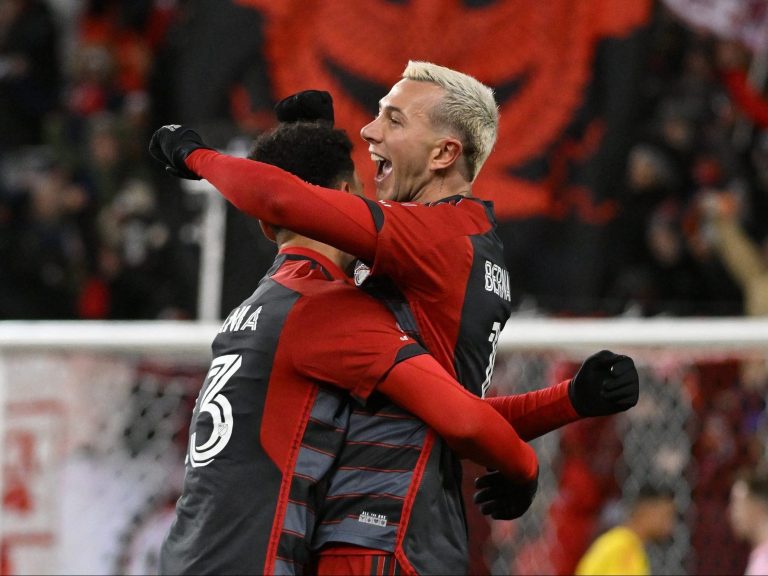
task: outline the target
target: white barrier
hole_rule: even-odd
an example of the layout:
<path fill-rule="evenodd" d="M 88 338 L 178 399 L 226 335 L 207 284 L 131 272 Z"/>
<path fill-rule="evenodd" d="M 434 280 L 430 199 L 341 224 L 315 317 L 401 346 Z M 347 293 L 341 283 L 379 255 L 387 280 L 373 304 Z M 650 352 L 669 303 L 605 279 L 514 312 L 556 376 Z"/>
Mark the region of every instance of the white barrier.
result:
<path fill-rule="evenodd" d="M 737 348 L 764 347 L 768 342 L 768 319 L 744 318 L 726 318 L 708 319 L 686 318 L 642 319 L 579 319 L 511 318 L 500 336 L 500 350 L 563 349 L 625 346 L 657 348 L 671 346 L 683 348 L 730 347 Z M 0 321 L 0 351 L 41 350 L 67 350 L 88 349 L 92 350 L 153 353 L 178 352 L 191 353 L 208 351 L 212 340 L 220 327 L 220 323 L 177 321 L 131 321 L 119 322 L 97 321 L 72 322 L 64 321 Z"/>

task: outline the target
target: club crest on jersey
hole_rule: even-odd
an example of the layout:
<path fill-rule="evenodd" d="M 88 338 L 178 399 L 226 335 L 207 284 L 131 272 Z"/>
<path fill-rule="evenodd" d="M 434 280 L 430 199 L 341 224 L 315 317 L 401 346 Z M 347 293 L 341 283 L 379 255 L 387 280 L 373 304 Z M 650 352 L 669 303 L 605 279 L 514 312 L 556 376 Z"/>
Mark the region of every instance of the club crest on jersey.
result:
<path fill-rule="evenodd" d="M 355 264 L 354 277 L 354 281 L 356 286 L 361 286 L 370 275 L 370 267 L 359 261 Z"/>

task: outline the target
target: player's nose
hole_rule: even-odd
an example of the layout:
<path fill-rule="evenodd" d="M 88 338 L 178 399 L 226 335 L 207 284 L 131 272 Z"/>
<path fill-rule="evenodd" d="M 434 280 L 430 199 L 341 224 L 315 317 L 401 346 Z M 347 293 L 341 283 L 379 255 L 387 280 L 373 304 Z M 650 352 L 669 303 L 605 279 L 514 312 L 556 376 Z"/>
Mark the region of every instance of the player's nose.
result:
<path fill-rule="evenodd" d="M 379 127 L 378 118 L 364 126 L 360 131 L 360 134 L 362 139 L 369 143 L 375 143 L 381 141 L 381 131 Z"/>

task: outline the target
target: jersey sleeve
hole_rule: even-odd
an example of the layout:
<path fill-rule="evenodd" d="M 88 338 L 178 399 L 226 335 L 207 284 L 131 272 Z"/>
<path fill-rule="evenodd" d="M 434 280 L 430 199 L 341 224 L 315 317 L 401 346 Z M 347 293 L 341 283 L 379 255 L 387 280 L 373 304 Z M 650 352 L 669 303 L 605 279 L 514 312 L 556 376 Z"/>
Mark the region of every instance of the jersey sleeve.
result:
<path fill-rule="evenodd" d="M 256 161 L 228 156 L 209 149 L 197 149 L 186 158 L 187 167 L 207 180 L 239 210 L 248 215 L 270 224 L 282 227 L 338 248 L 365 260 L 373 259 L 376 249 L 378 233 L 364 199 L 353 194 L 312 185 L 277 167 Z"/>
<path fill-rule="evenodd" d="M 523 394 L 484 398 L 486 402 L 504 417 L 517 431 L 522 439 L 529 441 L 581 418 L 573 407 L 568 394 L 569 379 L 558 384 L 539 390 Z"/>
<path fill-rule="evenodd" d="M 284 331 L 283 336 L 291 339 L 292 361 L 295 369 L 302 375 L 324 383 L 348 390 L 355 399 L 364 403 L 380 382 L 395 365 L 410 358 L 427 353 L 423 347 L 400 330 L 394 318 L 382 303 L 351 287 L 342 293 L 334 292 L 333 296 L 312 297 L 296 309 L 296 317 L 300 319 L 300 332 L 294 336 Z"/>

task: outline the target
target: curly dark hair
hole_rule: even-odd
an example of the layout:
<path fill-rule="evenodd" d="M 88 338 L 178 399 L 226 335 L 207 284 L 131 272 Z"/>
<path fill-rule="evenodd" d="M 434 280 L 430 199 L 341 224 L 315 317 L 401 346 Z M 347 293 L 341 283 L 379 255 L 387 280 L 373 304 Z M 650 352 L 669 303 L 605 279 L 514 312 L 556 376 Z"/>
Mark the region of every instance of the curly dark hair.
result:
<path fill-rule="evenodd" d="M 353 146 L 345 131 L 332 127 L 327 121 L 309 122 L 281 123 L 275 129 L 258 137 L 255 141 L 248 158 L 277 166 L 312 184 L 329 188 L 334 187 L 342 180 L 350 178 L 355 170 L 351 155 Z"/>

